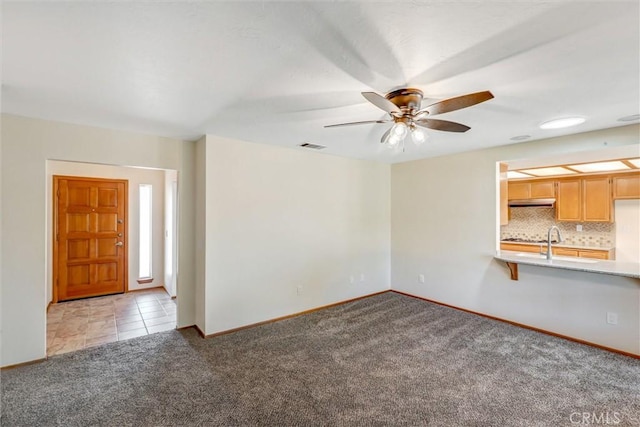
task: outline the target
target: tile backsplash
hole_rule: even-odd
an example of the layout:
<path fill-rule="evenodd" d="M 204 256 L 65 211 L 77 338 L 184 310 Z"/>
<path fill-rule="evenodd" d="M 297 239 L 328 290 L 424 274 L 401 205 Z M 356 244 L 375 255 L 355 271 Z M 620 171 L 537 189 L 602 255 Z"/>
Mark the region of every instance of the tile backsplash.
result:
<path fill-rule="evenodd" d="M 528 240 L 542 240 L 547 238 L 548 229 L 553 225 L 558 226 L 565 240 L 562 244 L 571 245 L 601 247 L 615 247 L 615 224 L 602 222 L 556 222 L 555 217 L 555 212 L 554 208 L 534 207 L 515 207 L 511 209 L 511 217 L 508 224 L 501 227 L 501 239 L 510 238 L 518 238 Z M 576 231 L 576 227 L 579 223 L 584 227 L 582 232 Z M 552 238 L 556 238 L 555 232 Z"/>

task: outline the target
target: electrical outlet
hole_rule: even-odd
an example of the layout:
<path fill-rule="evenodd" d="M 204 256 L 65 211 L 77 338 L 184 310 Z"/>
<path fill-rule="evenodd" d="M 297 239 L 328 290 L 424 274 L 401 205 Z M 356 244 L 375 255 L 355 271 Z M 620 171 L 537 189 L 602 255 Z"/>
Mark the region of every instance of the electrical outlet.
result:
<path fill-rule="evenodd" d="M 360 282 L 364 282 L 365 281 L 365 277 L 364 273 L 361 273 L 360 276 Z"/>
<path fill-rule="evenodd" d="M 303 286 L 299 285 L 298 285 L 296 289 L 297 293 L 297 295 L 301 295 L 303 291 Z"/>
<path fill-rule="evenodd" d="M 576 231 L 578 232 L 582 232 L 583 230 L 583 225 L 581 224 L 577 224 L 576 227 Z"/>
<path fill-rule="evenodd" d="M 607 323 L 613 325 L 617 325 L 618 323 L 618 314 L 613 312 L 607 312 Z"/>
<path fill-rule="evenodd" d="M 350 277 L 350 283 L 353 284 L 355 283 L 355 278 L 352 274 Z"/>
<path fill-rule="evenodd" d="M 419 282 L 424 284 L 425 282 L 425 275 L 423 274 L 419 274 Z"/>

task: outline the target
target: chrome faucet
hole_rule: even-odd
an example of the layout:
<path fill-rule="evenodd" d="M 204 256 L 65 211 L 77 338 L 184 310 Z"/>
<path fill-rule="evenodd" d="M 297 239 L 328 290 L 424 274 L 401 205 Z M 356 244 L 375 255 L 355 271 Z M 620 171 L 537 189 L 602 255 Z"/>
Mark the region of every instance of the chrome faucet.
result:
<path fill-rule="evenodd" d="M 551 235 L 554 228 L 557 232 L 558 240 L 559 243 L 563 241 L 560 230 L 557 226 L 554 225 L 549 228 L 548 232 L 547 243 L 547 248 L 546 259 L 551 261 L 552 257 L 552 252 Z"/>

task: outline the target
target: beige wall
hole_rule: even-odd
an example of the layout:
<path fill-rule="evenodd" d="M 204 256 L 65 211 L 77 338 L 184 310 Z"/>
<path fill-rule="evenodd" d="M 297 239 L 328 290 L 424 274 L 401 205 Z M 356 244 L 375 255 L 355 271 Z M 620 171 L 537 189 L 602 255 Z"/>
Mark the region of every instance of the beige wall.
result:
<path fill-rule="evenodd" d="M 199 327 L 201 332 L 205 332 L 205 317 L 206 295 L 205 283 L 206 279 L 205 274 L 207 270 L 205 265 L 206 259 L 206 252 L 208 248 L 206 244 L 206 212 L 205 208 L 207 180 L 206 153 L 206 137 L 203 137 L 196 142 L 195 171 L 195 242 L 196 249 L 195 254 L 195 267 L 196 271 L 195 278 L 196 299 L 195 312 L 195 324 Z"/>
<path fill-rule="evenodd" d="M 305 150 L 278 147 L 207 136 L 198 146 L 198 156 L 206 159 L 206 170 L 197 175 L 206 182 L 198 184 L 198 196 L 204 195 L 205 215 L 197 235 L 205 237 L 198 247 L 205 247 L 203 286 L 205 294 L 204 325 L 198 325 L 209 334 L 294 313 L 383 290 L 389 289 L 389 165 L 331 156 Z"/>
<path fill-rule="evenodd" d="M 196 143 L 89 127 L 2 115 L 1 226 L 3 248 L 1 280 L 2 367 L 44 357 L 47 289 L 47 161 L 55 160 L 179 170 L 179 221 L 178 326 L 196 325 L 209 334 L 392 288 L 630 352 L 640 353 L 640 285 L 632 279 L 578 272 L 521 266 L 519 282 L 510 281 L 506 267 L 493 259 L 499 232 L 496 216 L 496 161 L 556 156 L 601 148 L 605 146 L 638 149 L 638 125 L 411 162 L 394 166 L 208 136 Z M 616 327 L 605 323 L 606 311 L 618 312 L 619 323 Z M 425 274 L 426 284 L 419 283 L 418 274 Z"/>
<path fill-rule="evenodd" d="M 47 233 L 46 192 L 49 185 L 46 168 L 48 160 L 69 161 L 178 170 L 180 197 L 178 303 L 178 326 L 194 324 L 195 290 L 193 286 L 194 230 L 193 169 L 195 144 L 173 139 L 7 115 L 2 115 L 2 153 L 1 184 L 2 206 L 11 206 L 11 209 L 3 209 L 1 226 L 2 244 L 14 250 L 2 252 L 2 280 L 1 297 L 2 343 L 0 364 L 4 366 L 46 357 L 46 305 L 48 280 L 47 273 Z"/>
<path fill-rule="evenodd" d="M 164 170 L 164 227 L 165 233 L 163 234 L 164 242 L 164 259 L 163 257 L 164 270 L 163 274 L 164 280 L 164 286 L 167 291 L 172 297 L 176 297 L 177 283 L 177 202 L 178 199 L 177 194 L 177 171 L 173 170 Z"/>
<path fill-rule="evenodd" d="M 497 219 L 496 162 L 514 159 L 561 157 L 607 147 L 626 146 L 628 155 L 637 155 L 639 127 L 635 125 L 565 137 L 512 145 L 393 165 L 391 175 L 392 210 L 391 221 L 391 288 L 437 301 L 562 334 L 633 353 L 640 354 L 640 285 L 636 279 L 521 265 L 519 281 L 510 281 L 506 265 L 492 258 L 496 251 L 499 229 Z M 606 323 L 606 312 L 618 312 L 619 322 L 615 327 Z M 426 279 L 424 284 L 417 279 L 423 273 Z"/>

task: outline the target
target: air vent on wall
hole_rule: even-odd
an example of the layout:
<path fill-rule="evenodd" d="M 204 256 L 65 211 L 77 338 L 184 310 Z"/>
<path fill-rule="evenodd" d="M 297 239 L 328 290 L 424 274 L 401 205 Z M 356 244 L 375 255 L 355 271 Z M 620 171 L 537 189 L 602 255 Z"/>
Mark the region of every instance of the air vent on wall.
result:
<path fill-rule="evenodd" d="M 309 143 L 304 143 L 299 145 L 299 146 L 305 148 L 317 150 L 321 150 L 327 147 L 325 146 Z"/>

